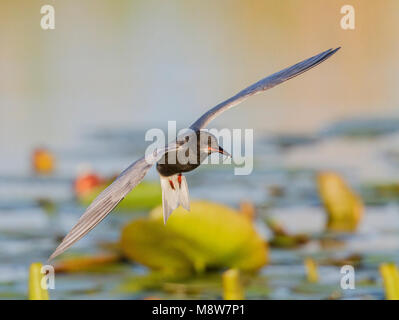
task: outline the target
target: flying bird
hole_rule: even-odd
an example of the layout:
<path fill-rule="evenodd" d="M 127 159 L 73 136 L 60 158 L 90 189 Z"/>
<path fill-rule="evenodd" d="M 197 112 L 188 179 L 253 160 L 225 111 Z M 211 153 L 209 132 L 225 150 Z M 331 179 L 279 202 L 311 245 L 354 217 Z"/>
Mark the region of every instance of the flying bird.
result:
<path fill-rule="evenodd" d="M 162 192 L 163 215 L 165 223 L 172 212 L 180 205 L 189 211 L 189 194 L 186 180 L 182 173 L 194 170 L 212 153 L 218 153 L 229 156 L 228 152 L 218 145 L 217 138 L 203 129 L 212 120 L 225 111 L 239 104 L 251 96 L 258 94 L 305 72 L 316 66 L 329 58 L 341 48 L 330 49 L 271 75 L 257 82 L 217 105 L 208 111 L 191 125 L 189 132 L 179 136 L 165 147 L 158 148 L 152 153 L 135 161 L 118 176 L 111 185 L 99 194 L 86 210 L 75 225 L 48 259 L 50 260 L 61 254 L 90 231 L 110 213 L 127 194 L 141 182 L 150 168 L 155 164 L 160 177 Z"/>

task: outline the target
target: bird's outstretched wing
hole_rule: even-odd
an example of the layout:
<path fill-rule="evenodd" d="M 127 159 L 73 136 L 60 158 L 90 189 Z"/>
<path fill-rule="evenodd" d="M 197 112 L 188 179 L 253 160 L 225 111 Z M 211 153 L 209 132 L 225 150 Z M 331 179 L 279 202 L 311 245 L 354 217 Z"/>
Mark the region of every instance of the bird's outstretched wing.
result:
<path fill-rule="evenodd" d="M 271 75 L 257 82 L 243 90 L 234 96 L 212 108 L 202 116 L 194 123 L 189 127 L 194 130 L 198 130 L 205 127 L 209 122 L 225 111 L 237 105 L 249 97 L 269 89 L 277 85 L 301 74 L 314 67 L 327 59 L 340 49 L 340 47 L 335 49 L 330 49 L 278 72 Z"/>
<path fill-rule="evenodd" d="M 158 161 L 167 151 L 176 150 L 176 145 L 172 144 L 165 148 L 157 150 L 153 153 L 142 158 L 133 163 L 118 176 L 112 184 L 99 194 L 79 219 L 77 223 L 65 237 L 50 257 L 49 260 L 51 260 L 62 253 L 85 235 L 107 216 L 130 191 L 141 182 L 148 171 L 156 161 Z"/>

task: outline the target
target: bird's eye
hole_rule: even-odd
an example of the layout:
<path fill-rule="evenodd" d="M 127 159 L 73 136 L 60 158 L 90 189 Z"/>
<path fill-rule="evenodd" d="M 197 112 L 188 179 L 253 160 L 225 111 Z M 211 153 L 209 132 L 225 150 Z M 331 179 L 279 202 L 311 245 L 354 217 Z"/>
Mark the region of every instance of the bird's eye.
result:
<path fill-rule="evenodd" d="M 185 142 L 188 142 L 189 140 L 189 136 L 185 136 Z"/>

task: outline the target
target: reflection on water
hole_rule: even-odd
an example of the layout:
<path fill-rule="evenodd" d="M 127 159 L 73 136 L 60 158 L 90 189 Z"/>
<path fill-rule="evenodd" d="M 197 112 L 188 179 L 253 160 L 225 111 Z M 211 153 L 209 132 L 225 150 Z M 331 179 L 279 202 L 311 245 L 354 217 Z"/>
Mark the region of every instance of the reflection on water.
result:
<path fill-rule="evenodd" d="M 368 298 L 383 299 L 382 283 L 378 272 L 379 263 L 388 261 L 399 262 L 399 214 L 398 201 L 394 197 L 366 206 L 365 216 L 356 234 L 333 236 L 335 245 L 326 246 L 328 236 L 324 233 L 325 215 L 317 195 L 314 177 L 315 169 L 332 169 L 340 171 L 364 197 L 372 197 L 371 183 L 394 182 L 399 172 L 398 163 L 391 161 L 388 155 L 396 152 L 399 138 L 396 132 L 399 127 L 395 121 L 389 123 L 390 130 L 381 130 L 379 119 L 362 124 L 363 135 L 344 134 L 341 124 L 315 135 L 310 139 L 290 139 L 286 136 L 266 137 L 257 137 L 255 148 L 255 168 L 251 176 L 234 176 L 232 166 L 201 168 L 187 176 L 192 198 L 203 198 L 237 206 L 240 200 L 250 200 L 258 206 L 258 216 L 257 227 L 266 238 L 271 236 L 264 223 L 264 217 L 268 215 L 276 218 L 290 232 L 303 232 L 313 234 L 313 240 L 298 249 L 271 249 L 271 264 L 262 270 L 256 282 L 247 287 L 247 298 L 271 298 L 291 299 L 311 298 L 320 299 L 332 297 L 351 299 Z M 105 174 L 112 174 L 120 170 L 141 153 L 125 148 L 127 141 L 136 141 L 144 151 L 145 144 L 141 143 L 144 132 L 119 130 L 99 131 L 84 136 L 72 149 L 56 149 L 58 169 L 55 175 L 48 177 L 36 177 L 31 174 L 3 174 L 0 178 L 0 298 L 25 298 L 29 263 L 36 261 L 45 261 L 63 235 L 70 229 L 84 209 L 73 198 L 72 183 L 78 165 L 83 162 L 92 163 L 95 169 Z M 121 298 L 139 298 L 154 296 L 167 298 L 186 297 L 220 298 L 219 289 L 220 283 L 212 278 L 198 280 L 198 284 L 207 283 L 211 289 L 185 294 L 178 294 L 172 289 L 182 284 L 170 283 L 159 288 L 131 293 L 117 291 L 118 287 L 132 277 L 148 272 L 141 266 L 124 263 L 106 273 L 62 274 L 56 276 L 56 290 L 49 292 L 52 298 L 68 299 Z M 129 213 L 115 212 L 86 237 L 75 245 L 71 251 L 81 253 L 93 253 L 101 251 L 99 244 L 118 241 L 121 227 L 135 216 L 144 216 L 147 212 Z M 356 266 L 356 290 L 342 291 L 339 286 L 340 270 L 331 260 L 359 254 L 362 262 Z M 304 256 L 312 256 L 320 262 L 320 282 L 316 284 L 305 283 Z M 55 212 L 48 212 L 38 199 L 54 200 L 56 207 Z M 156 173 L 152 170 L 147 179 L 157 179 Z M 190 288 L 194 284 L 184 284 Z"/>

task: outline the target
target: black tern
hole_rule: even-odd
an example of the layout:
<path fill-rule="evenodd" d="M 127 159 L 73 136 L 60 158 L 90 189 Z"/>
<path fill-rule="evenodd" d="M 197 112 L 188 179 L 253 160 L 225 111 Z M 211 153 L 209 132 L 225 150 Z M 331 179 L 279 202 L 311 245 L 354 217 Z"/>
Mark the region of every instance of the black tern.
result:
<path fill-rule="evenodd" d="M 61 254 L 90 231 L 110 213 L 127 194 L 141 182 L 150 168 L 157 162 L 156 168 L 160 176 L 162 191 L 163 214 L 165 223 L 172 212 L 180 205 L 189 211 L 189 197 L 187 183 L 182 173 L 191 171 L 198 167 L 210 154 L 216 152 L 229 156 L 229 154 L 219 146 L 216 137 L 203 129 L 212 120 L 225 111 L 239 104 L 249 97 L 262 92 L 299 75 L 311 69 L 329 58 L 341 48 L 330 49 L 271 75 L 257 82 L 209 110 L 190 126 L 190 133 L 178 136 L 175 141 L 169 143 L 166 147 L 158 148 L 152 153 L 134 162 L 117 177 L 112 184 L 99 194 L 82 215 L 76 224 L 66 236 L 50 257 L 50 260 Z M 188 159 L 188 161 L 180 161 L 181 158 Z"/>

